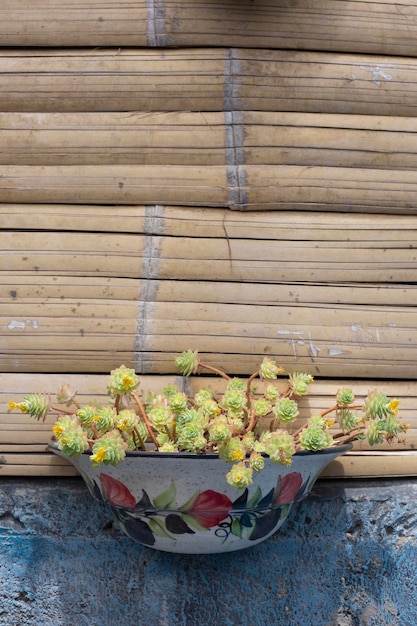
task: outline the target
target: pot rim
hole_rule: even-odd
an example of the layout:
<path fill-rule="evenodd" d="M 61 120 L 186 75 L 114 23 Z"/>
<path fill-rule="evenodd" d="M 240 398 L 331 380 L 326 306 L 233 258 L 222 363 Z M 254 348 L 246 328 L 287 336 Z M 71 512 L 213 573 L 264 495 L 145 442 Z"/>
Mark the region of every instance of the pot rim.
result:
<path fill-rule="evenodd" d="M 218 453 L 202 453 L 180 452 L 160 452 L 151 450 L 149 451 L 126 451 L 126 458 L 158 458 L 181 459 L 190 459 L 199 460 L 203 459 L 212 460 L 220 459 Z M 322 455 L 333 454 L 337 451 L 341 455 L 350 450 L 353 446 L 352 442 L 338 445 L 316 451 L 300 450 L 295 453 L 292 457 L 300 457 Z M 47 444 L 53 452 L 61 454 L 67 458 L 79 458 L 67 455 L 59 450 L 56 442 L 52 441 Z M 93 453 L 90 451 L 85 451 L 78 456 L 89 456 Z M 270 458 L 265 453 L 261 453 L 266 458 Z"/>

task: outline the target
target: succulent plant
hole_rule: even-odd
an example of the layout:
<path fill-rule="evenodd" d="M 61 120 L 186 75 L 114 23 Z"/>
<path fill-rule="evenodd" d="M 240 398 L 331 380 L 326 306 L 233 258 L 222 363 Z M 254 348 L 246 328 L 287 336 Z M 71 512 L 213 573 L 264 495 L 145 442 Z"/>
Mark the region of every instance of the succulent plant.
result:
<path fill-rule="evenodd" d="M 53 427 L 53 435 L 60 450 L 68 456 L 76 456 L 89 451 L 93 466 L 120 463 L 129 451 L 153 449 L 165 453 L 216 453 L 232 466 L 226 477 L 229 483 L 241 490 L 251 484 L 254 472 L 262 471 L 266 457 L 279 464 L 290 465 L 294 454 L 300 450 L 317 451 L 358 439 L 367 439 L 370 445 L 392 440 L 407 431 L 407 426 L 398 421 L 398 399 L 391 399 L 380 391 L 371 391 L 363 402 L 358 403 L 352 390 L 346 387 L 338 391 L 334 405 L 300 423 L 298 399 L 307 394 L 313 379 L 309 374 L 296 372 L 289 375 L 286 389 L 282 392 L 282 381 L 276 381 L 283 371 L 272 358 L 265 358 L 249 379 L 232 378 L 223 371 L 204 362 L 197 351 L 187 350 L 175 359 L 182 376 L 190 376 L 204 370 L 217 374 L 225 380 L 224 393 L 217 397 L 210 388 L 200 389 L 191 399 L 173 383 L 157 393 L 145 393 L 139 390 L 140 381 L 134 370 L 123 365 L 111 371 L 107 384 L 107 394 L 114 403 L 102 405 L 97 401 L 80 406 L 76 398 L 76 391 L 64 383 L 57 393 L 58 406 L 52 403 L 48 394 L 35 393 L 27 395 L 20 403 L 10 402 L 9 409 L 18 409 L 38 420 L 44 420 L 48 414 L 57 414 L 57 420 Z M 255 381 L 260 384 L 261 389 L 255 388 Z"/>

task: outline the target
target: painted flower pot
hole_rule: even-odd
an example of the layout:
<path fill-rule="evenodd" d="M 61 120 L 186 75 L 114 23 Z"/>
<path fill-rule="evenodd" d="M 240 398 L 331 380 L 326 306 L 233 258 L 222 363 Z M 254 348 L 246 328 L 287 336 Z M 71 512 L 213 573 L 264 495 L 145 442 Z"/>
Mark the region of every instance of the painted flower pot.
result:
<path fill-rule="evenodd" d="M 200 455 L 180 453 L 171 454 L 139 452 L 131 453 L 118 465 L 93 467 L 87 452 L 78 457 L 66 457 L 51 443 L 52 451 L 70 461 L 80 473 L 94 498 L 109 505 L 116 525 L 132 539 L 147 547 L 169 552 L 195 554 L 228 552 L 251 547 L 271 537 L 284 523 L 293 505 L 308 494 L 322 471 L 333 459 L 349 450 L 350 444 L 326 449 L 319 452 L 297 452 L 290 467 L 279 465 L 267 459 L 263 470 L 255 476 L 253 485 L 240 492 L 226 482 L 225 475 L 231 467 L 215 454 Z"/>

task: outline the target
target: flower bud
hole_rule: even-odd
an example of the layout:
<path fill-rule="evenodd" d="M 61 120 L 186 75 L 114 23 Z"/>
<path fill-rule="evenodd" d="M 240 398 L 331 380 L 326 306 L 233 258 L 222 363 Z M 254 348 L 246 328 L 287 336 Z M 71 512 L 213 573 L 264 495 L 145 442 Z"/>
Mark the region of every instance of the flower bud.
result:
<path fill-rule="evenodd" d="M 53 434 L 56 439 L 58 439 L 62 436 L 67 432 L 77 430 L 78 426 L 77 420 L 71 416 L 65 415 L 58 418 L 58 419 L 52 428 Z"/>
<path fill-rule="evenodd" d="M 370 445 L 374 445 L 378 444 L 383 443 L 384 439 L 380 420 L 370 420 L 367 425 L 365 433 L 365 437 L 366 437 Z"/>
<path fill-rule="evenodd" d="M 77 392 L 70 384 L 63 384 L 57 392 L 56 397 L 59 404 L 64 404 L 69 407 L 74 397 L 76 396 Z"/>
<path fill-rule="evenodd" d="M 210 420 L 216 417 L 221 413 L 221 409 L 217 403 L 214 399 L 209 399 L 200 404 L 199 411 L 202 415 Z"/>
<path fill-rule="evenodd" d="M 58 449 L 68 456 L 78 456 L 88 449 L 87 435 L 74 417 L 67 416 L 63 416 L 57 420 L 57 421 L 53 428 L 53 432 L 57 440 Z"/>

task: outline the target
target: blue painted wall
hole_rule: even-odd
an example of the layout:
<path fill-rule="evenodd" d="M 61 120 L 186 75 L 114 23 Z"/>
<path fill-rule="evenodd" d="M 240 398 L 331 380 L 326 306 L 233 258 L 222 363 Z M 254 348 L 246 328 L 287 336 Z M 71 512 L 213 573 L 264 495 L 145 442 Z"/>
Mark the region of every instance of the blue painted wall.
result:
<path fill-rule="evenodd" d="M 175 555 L 157 552 L 133 543 L 111 527 L 107 511 L 91 499 L 81 481 L 76 479 L 36 480 L 4 479 L 0 481 L 0 626 L 282 626 L 415 626 L 417 622 L 417 481 L 319 482 L 310 497 L 297 505 L 285 527 L 269 541 L 245 551 L 216 556 Z"/>

